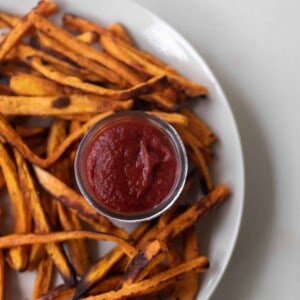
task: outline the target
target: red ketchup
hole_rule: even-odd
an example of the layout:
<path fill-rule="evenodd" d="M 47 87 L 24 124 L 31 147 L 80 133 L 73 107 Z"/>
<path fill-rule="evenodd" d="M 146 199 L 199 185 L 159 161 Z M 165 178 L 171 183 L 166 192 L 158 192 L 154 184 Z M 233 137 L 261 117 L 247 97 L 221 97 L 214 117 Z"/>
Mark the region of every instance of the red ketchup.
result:
<path fill-rule="evenodd" d="M 142 212 L 156 206 L 162 202 L 172 189 L 176 180 L 178 166 L 174 149 L 166 134 L 161 131 L 153 125 L 137 118 L 121 120 L 107 125 L 93 140 L 87 149 L 84 167 L 88 186 L 93 193 L 95 200 L 112 210 L 125 213 L 135 213 Z"/>

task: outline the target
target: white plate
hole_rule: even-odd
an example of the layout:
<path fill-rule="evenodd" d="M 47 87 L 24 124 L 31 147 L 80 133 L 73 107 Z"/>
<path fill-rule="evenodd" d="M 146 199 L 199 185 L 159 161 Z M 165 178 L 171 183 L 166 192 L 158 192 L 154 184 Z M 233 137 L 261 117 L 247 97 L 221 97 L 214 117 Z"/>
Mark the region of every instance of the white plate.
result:
<path fill-rule="evenodd" d="M 194 101 L 194 109 L 209 125 L 220 139 L 215 149 L 216 155 L 213 170 L 214 179 L 217 184 L 223 182 L 230 186 L 232 195 L 227 203 L 199 222 L 200 249 L 203 254 L 208 255 L 211 263 L 210 269 L 203 277 L 200 290 L 197 299 L 202 300 L 210 298 L 226 269 L 236 242 L 242 215 L 244 196 L 244 168 L 241 145 L 236 124 L 227 100 L 218 82 L 205 62 L 186 40 L 163 21 L 145 9 L 130 1 L 120 0 L 99 1 L 87 0 L 81 1 L 62 0 L 56 1 L 63 12 L 69 12 L 83 16 L 105 25 L 118 21 L 124 24 L 142 48 L 154 54 L 194 81 L 205 84 L 209 89 L 209 100 Z M 15 276 L 9 279 L 10 287 L 8 299 L 29 299 L 32 291 L 34 275 L 25 273 L 15 282 Z M 23 14 L 36 4 L 36 0 L 25 0 L 21 1 L 1 0 L 0 10 L 18 14 Z"/>

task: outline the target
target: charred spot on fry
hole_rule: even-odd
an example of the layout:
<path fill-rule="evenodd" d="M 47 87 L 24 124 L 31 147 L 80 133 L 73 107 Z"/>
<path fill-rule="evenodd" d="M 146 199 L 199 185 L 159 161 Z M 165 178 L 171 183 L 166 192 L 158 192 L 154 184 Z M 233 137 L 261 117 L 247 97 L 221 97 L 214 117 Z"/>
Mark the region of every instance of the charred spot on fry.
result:
<path fill-rule="evenodd" d="M 8 76 L 4 74 L 0 74 L 0 84 L 4 84 L 9 85 L 10 81 L 10 76 Z"/>
<path fill-rule="evenodd" d="M 70 103 L 70 99 L 67 97 L 60 97 L 52 101 L 52 106 L 55 108 L 62 108 L 67 107 Z"/>

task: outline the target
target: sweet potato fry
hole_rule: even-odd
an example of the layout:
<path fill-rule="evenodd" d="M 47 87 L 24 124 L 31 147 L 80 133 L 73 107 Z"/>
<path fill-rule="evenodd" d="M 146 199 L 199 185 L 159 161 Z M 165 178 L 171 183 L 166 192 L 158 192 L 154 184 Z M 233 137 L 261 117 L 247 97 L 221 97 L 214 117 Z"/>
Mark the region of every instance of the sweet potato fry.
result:
<path fill-rule="evenodd" d="M 82 276 L 87 269 L 90 263 L 89 259 L 87 246 L 84 240 L 80 240 L 72 241 L 67 242 L 71 260 L 75 270 L 78 275 Z M 47 154 L 51 155 L 63 141 L 66 137 L 66 122 L 61 120 L 55 120 L 52 124 L 48 140 L 47 147 Z M 53 201 L 57 203 L 57 211 L 59 220 L 61 225 L 63 229 L 67 231 L 74 230 L 81 230 L 82 228 L 81 224 L 78 218 L 75 214 L 70 211 L 59 202 Z M 67 184 L 70 185 L 71 180 L 69 172 L 65 172 L 70 169 L 69 163 L 69 159 L 65 158 L 57 163 L 52 169 L 53 174 L 57 176 L 61 180 Z"/>
<path fill-rule="evenodd" d="M 95 295 L 113 290 L 117 287 L 120 282 L 122 278 L 122 274 L 115 274 L 117 275 L 112 275 L 104 279 L 92 289 L 89 293 L 89 295 Z M 38 300 L 49 300 L 53 299 L 58 300 L 65 300 L 72 299 L 72 296 L 73 298 L 75 292 L 75 288 L 68 288 L 65 286 L 58 286 L 47 293 L 38 298 L 40 299 Z"/>
<path fill-rule="evenodd" d="M 155 57 L 149 53 L 141 50 L 135 47 L 131 47 L 130 49 L 136 54 L 138 55 L 150 63 L 159 67 L 171 73 L 177 74 L 175 70 L 175 69 L 168 65 L 164 63 L 160 60 Z"/>
<path fill-rule="evenodd" d="M 202 168 L 207 168 L 213 157 L 213 155 L 211 147 L 207 146 L 204 145 L 202 141 L 193 134 L 189 129 L 190 128 L 184 128 L 180 126 L 175 126 L 175 127 L 177 131 L 186 145 L 191 149 L 188 150 L 193 150 L 191 146 L 189 145 L 192 145 L 197 148 L 200 152 L 200 154 L 197 154 L 202 156 L 201 161 L 204 160 L 205 164 L 203 166 L 198 163 L 198 167 L 202 166 Z M 195 155 L 190 155 L 191 159 L 193 157 L 195 161 L 196 159 Z M 208 170 L 204 171 L 208 173 Z M 201 171 L 200 167 L 199 170 Z"/>
<path fill-rule="evenodd" d="M 84 295 L 89 291 L 99 282 L 105 277 L 112 268 L 125 254 L 119 246 L 111 251 L 97 262 L 93 265 L 91 267 L 88 271 L 78 283 L 76 289 L 74 299 L 78 299 L 80 297 Z M 139 239 L 144 233 L 150 224 L 146 222 L 141 224 L 135 229 L 131 235 L 132 240 L 135 241 Z"/>
<path fill-rule="evenodd" d="M 205 187 L 205 192 L 208 191 L 212 190 L 213 186 L 213 183 L 212 178 L 210 174 L 207 162 L 205 157 L 200 149 L 194 144 L 192 138 L 187 141 L 189 148 L 190 146 L 190 156 L 192 159 L 199 173 L 200 177 L 204 179 Z"/>
<path fill-rule="evenodd" d="M 120 75 L 125 79 L 132 85 L 135 85 L 144 81 L 140 74 L 135 74 L 132 70 L 128 69 L 125 65 L 120 65 L 120 63 L 113 60 L 113 57 L 107 57 L 110 63 L 110 67 L 117 72 L 121 72 Z M 153 94 L 142 96 L 144 100 L 156 103 L 159 106 L 168 110 L 175 110 L 175 104 L 170 101 L 169 97 L 165 97 L 163 94 L 155 93 L 151 93 Z M 80 18 L 72 16 L 71 19 L 75 18 L 77 20 L 83 20 L 83 26 L 79 26 L 81 33 L 84 28 L 88 28 L 91 30 L 100 34 L 102 31 L 105 32 L 105 29 L 95 24 Z M 69 15 L 65 15 L 67 20 Z"/>
<path fill-rule="evenodd" d="M 25 96 L 61 96 L 66 95 L 72 93 L 72 89 L 59 85 L 59 84 L 41 77 L 30 74 L 22 73 L 11 76 L 9 82 L 9 87 L 15 94 Z"/>
<path fill-rule="evenodd" d="M 43 244 L 35 244 L 31 246 L 29 261 L 27 269 L 27 271 L 33 271 L 37 269 L 39 265 L 39 264 L 45 255 L 46 251 L 46 246 Z"/>
<path fill-rule="evenodd" d="M 190 271 L 180 276 L 180 280 L 173 290 L 174 299 L 183 300 L 192 300 L 196 299 L 197 294 L 198 290 L 198 273 L 194 271 Z M 198 251 L 198 246 L 197 235 L 196 230 L 194 226 L 187 229 L 184 235 L 184 240 L 183 251 L 184 261 L 189 261 L 196 258 L 199 254 Z M 187 289 L 186 287 L 190 287 Z"/>
<path fill-rule="evenodd" d="M 107 32 L 108 28 L 106 28 L 100 25 L 86 19 L 77 16 L 73 14 L 66 13 L 63 17 L 63 25 L 68 28 L 75 31 L 80 32 L 93 31 L 97 33 L 99 35 L 105 34 Z"/>
<path fill-rule="evenodd" d="M 121 281 L 122 277 L 122 275 L 121 274 L 117 274 L 108 277 L 104 279 L 92 289 L 89 293 L 91 295 L 95 295 L 113 290 L 117 288 Z"/>
<path fill-rule="evenodd" d="M 176 130 L 177 130 L 180 135 L 182 139 L 187 145 L 192 144 L 194 144 L 197 148 L 201 149 L 201 151 L 205 150 L 206 148 L 202 142 L 202 141 L 198 139 L 195 135 L 190 132 L 188 128 L 184 128 L 181 126 L 177 126 L 175 125 Z"/>
<path fill-rule="evenodd" d="M 107 97 L 113 100 L 126 100 L 132 98 L 134 98 L 160 90 L 167 85 L 167 81 L 165 76 L 160 76 L 154 77 L 147 81 L 125 90 L 113 90 L 105 88 L 89 83 L 83 82 L 80 78 L 72 76 L 66 76 L 50 66 L 45 64 L 40 58 L 36 57 L 28 57 L 27 61 L 34 69 L 41 73 L 45 77 L 57 82 L 86 92 L 93 93 L 98 95 Z"/>
<path fill-rule="evenodd" d="M 63 22 L 64 26 L 73 30 L 81 32 L 88 31 L 96 32 L 99 36 L 100 35 L 107 33 L 108 31 L 114 34 L 125 41 L 130 44 L 133 44 L 133 41 L 129 34 L 121 23 L 114 23 L 110 25 L 105 28 L 88 20 L 79 17 L 71 14 L 64 14 L 63 18 Z"/>
<path fill-rule="evenodd" d="M 104 48 L 112 55 L 119 58 L 125 63 L 136 70 L 152 76 L 167 75 L 170 82 L 178 91 L 184 91 L 185 94 L 190 97 L 194 97 L 207 94 L 207 88 L 204 86 L 186 79 L 185 78 L 170 71 L 157 66 L 151 63 L 143 58 L 134 51 L 130 45 L 120 39 L 116 37 L 111 34 L 106 34 L 101 36 L 101 43 Z"/>
<path fill-rule="evenodd" d="M 32 298 L 34 300 L 40 299 L 39 298 L 39 296 L 48 292 L 51 286 L 51 283 L 53 275 L 54 267 L 53 260 L 48 256 L 44 256 L 44 258 L 39 263 L 36 277 L 34 287 Z"/>
<path fill-rule="evenodd" d="M 82 231 L 66 231 L 46 233 L 42 233 L 36 234 L 37 233 L 19 234 L 15 233 L 0 237 L 0 249 L 10 248 L 18 246 L 31 245 L 37 243 L 41 243 L 45 244 L 62 242 L 74 239 L 91 239 L 109 241 L 116 243 L 124 252 L 124 253 L 130 257 L 133 257 L 137 253 L 136 249 L 123 239 L 117 236 L 110 234 L 102 233 L 98 232 L 86 231 L 80 230 Z"/>
<path fill-rule="evenodd" d="M 5 12 L 0 12 L 0 19 L 5 25 L 10 27 L 11 28 L 15 27 L 20 22 L 20 18 L 17 16 L 9 14 L 3 13 Z"/>
<path fill-rule="evenodd" d="M 141 249 L 145 246 L 148 242 L 153 240 L 158 232 L 158 229 L 157 224 L 155 224 L 147 230 L 140 238 L 136 240 L 136 248 L 140 250 Z M 116 268 L 119 272 L 124 273 L 126 270 L 130 262 L 131 261 L 127 258 L 129 257 L 123 257 L 121 261 L 119 262 L 117 267 Z"/>
<path fill-rule="evenodd" d="M 56 34 L 59 28 L 54 28 L 52 23 L 47 23 L 47 20 L 35 16 L 35 25 L 41 30 L 48 28 L 47 35 L 50 35 L 53 39 L 57 39 L 61 42 L 65 44 L 68 39 L 68 48 L 72 43 L 74 47 L 70 47 L 70 50 L 75 51 L 79 54 L 83 56 L 87 56 L 92 60 L 94 60 L 104 65 L 108 68 L 114 71 L 121 76 L 121 77 L 132 85 L 136 85 L 143 82 L 139 76 L 133 72 L 128 68 L 117 60 L 103 52 L 100 52 L 92 48 L 88 49 L 86 45 L 76 43 L 73 38 L 64 31 L 60 31 L 60 40 Z M 163 107 L 170 109 L 174 109 L 174 104 L 170 103 L 167 99 L 160 95 L 155 94 L 153 95 L 148 95 L 144 98 L 158 103 Z M 90 30 L 95 32 L 100 33 L 95 30 Z"/>
<path fill-rule="evenodd" d="M 48 172 L 34 165 L 34 168 L 37 178 L 46 191 L 48 192 L 65 206 L 69 208 L 79 216 L 83 220 L 93 226 L 97 230 L 104 232 L 109 232 L 116 235 L 124 238 L 128 238 L 128 234 L 123 230 L 114 225 L 105 217 L 94 210 L 81 195 L 76 192 L 61 181 L 52 175 Z"/>
<path fill-rule="evenodd" d="M 165 227 L 173 220 L 176 215 L 177 209 L 178 211 L 178 206 L 182 203 L 187 193 L 191 188 L 193 181 L 193 179 L 188 179 L 185 184 L 185 185 L 181 194 L 174 204 L 173 205 L 173 206 L 160 216 L 158 222 L 157 226 L 159 230 L 161 230 Z"/>
<path fill-rule="evenodd" d="M 123 25 L 117 22 L 118 23 L 114 23 L 108 26 L 107 25 L 107 30 L 108 30 L 117 36 L 122 39 L 126 42 L 133 45 L 133 41 L 130 35 L 127 31 Z M 65 21 L 65 17 L 68 15 L 66 13 L 63 20 Z"/>
<path fill-rule="evenodd" d="M 81 32 L 87 31 L 91 31 L 98 32 L 99 36 L 107 34 L 109 32 L 120 38 L 124 41 L 131 45 L 133 45 L 132 39 L 124 27 L 119 23 L 115 23 L 110 25 L 105 28 L 101 26 L 83 18 L 70 14 L 64 14 L 63 21 L 64 26 L 73 30 Z M 162 68 L 175 73 L 175 70 L 172 68 L 148 53 L 140 50 L 136 48 L 131 48 L 135 50 L 133 51 L 138 54 L 148 61 Z"/>
<path fill-rule="evenodd" d="M 47 35 L 43 33 L 38 33 L 39 41 L 42 46 L 46 51 L 50 49 L 66 57 L 78 65 L 96 74 L 101 77 L 103 81 L 107 82 L 111 82 L 116 84 L 122 87 L 126 87 L 125 81 L 123 80 L 116 74 L 110 70 L 102 66 L 90 59 L 73 51 L 73 49 L 68 48 L 65 43 L 62 43 L 51 38 Z"/>
<path fill-rule="evenodd" d="M 94 82 L 100 82 L 104 80 L 102 76 L 99 76 L 85 69 L 76 67 L 76 66 L 55 57 L 44 52 L 31 47 L 31 46 L 21 43 L 17 47 L 17 56 L 22 62 L 27 63 L 26 58 L 32 56 L 37 56 L 41 58 L 45 61 L 53 65 L 57 69 L 63 73 L 67 75 L 75 76 L 79 77 L 83 80 Z"/>
<path fill-rule="evenodd" d="M 34 24 L 35 28 L 47 34 L 47 35 L 65 45 L 71 50 L 79 55 L 84 56 L 89 59 L 97 62 L 101 65 L 121 76 L 125 81 L 128 80 L 129 75 L 133 77 L 136 74 L 128 69 L 128 68 L 118 61 L 105 53 L 89 46 L 76 39 L 71 35 L 67 32 L 57 26 L 56 26 L 44 18 L 39 16 L 35 14 L 36 15 L 32 15 L 31 19 Z"/>
<path fill-rule="evenodd" d="M 11 76 L 15 74 L 17 74 L 21 72 L 25 73 L 29 73 L 33 70 L 30 67 L 23 63 L 18 61 L 18 58 L 16 61 L 12 62 L 6 62 L 1 64 L 0 67 L 1 79 L 2 83 L 5 83 L 8 84 L 10 79 L 8 78 Z M 5 82 L 5 78 L 6 76 L 6 80 Z M 3 81 L 4 78 L 4 82 Z"/>
<path fill-rule="evenodd" d="M 14 223 L 14 233 L 23 233 L 30 232 L 31 228 L 31 216 L 27 212 L 27 207 L 21 188 L 19 184 L 17 172 L 15 164 L 5 148 L 1 142 L 0 145 L 0 164 L 4 177 L 12 206 L 13 211 Z M 9 263 L 11 267 L 19 271 L 23 271 L 27 267 L 29 250 L 28 247 L 14 247 L 9 250 L 7 257 Z"/>
<path fill-rule="evenodd" d="M 8 25 L 3 21 L 2 21 L 0 17 L 0 29 L 7 28 Z"/>
<path fill-rule="evenodd" d="M 3 60 L 6 55 L 21 39 L 28 31 L 32 26 L 32 23 L 29 17 L 35 14 L 41 14 L 48 15 L 56 11 L 56 6 L 53 2 L 47 1 L 41 0 L 36 7 L 31 10 L 23 19 L 18 22 L 11 32 L 7 35 L 5 39 L 2 43 L 0 49 L 0 62 Z"/>
<path fill-rule="evenodd" d="M 187 128 L 182 128 L 182 126 L 175 126 L 178 132 L 184 142 L 188 147 L 187 148 L 190 157 L 193 161 L 199 173 L 199 174 L 205 185 L 205 191 L 210 191 L 213 187 L 213 183 L 211 175 L 209 171 L 208 165 L 211 159 L 212 154 L 209 146 L 205 146 L 203 141 L 198 138 Z"/>
<path fill-rule="evenodd" d="M 169 113 L 157 111 L 146 111 L 146 113 L 157 116 L 158 117 L 174 125 L 177 125 L 185 127 L 188 125 L 188 118 L 187 118 L 181 114 L 175 113 Z"/>
<path fill-rule="evenodd" d="M 158 240 L 153 240 L 155 241 L 150 242 L 141 250 L 138 253 L 132 260 L 125 273 L 122 282 L 122 286 L 126 286 L 136 282 L 140 281 L 145 278 L 148 274 L 150 270 L 151 270 L 165 259 L 167 254 L 167 247 L 163 242 Z"/>
<path fill-rule="evenodd" d="M 199 201 L 194 204 L 183 213 L 177 217 L 163 229 L 159 233 L 157 236 L 157 239 L 166 240 L 164 241 L 171 240 L 184 230 L 195 224 L 195 223 L 200 217 L 205 215 L 213 208 L 217 205 L 221 203 L 229 196 L 230 192 L 227 186 L 221 184 L 213 189 L 211 192 Z"/>
<path fill-rule="evenodd" d="M 0 136 L 7 142 L 14 147 L 27 159 L 34 164 L 44 167 L 48 167 L 55 163 L 66 150 L 67 148 L 84 135 L 85 132 L 92 126 L 105 117 L 111 114 L 112 111 L 100 114 L 94 117 L 80 128 L 67 137 L 57 150 L 49 157 L 45 159 L 41 158 L 34 153 L 29 148 L 24 142 L 20 136 L 12 127 L 0 113 Z"/>
<path fill-rule="evenodd" d="M 69 134 L 71 134 L 77 130 L 81 127 L 81 122 L 77 120 L 72 120 L 70 123 L 69 130 Z M 77 149 L 75 149 L 71 151 L 69 158 L 69 162 L 72 172 L 73 172 L 74 167 L 73 169 L 76 153 Z"/>
<path fill-rule="evenodd" d="M 217 139 L 214 133 L 201 121 L 199 117 L 196 116 L 196 115 L 186 108 L 181 108 L 179 112 L 186 116 L 189 120 L 189 124 L 188 129 L 191 133 L 197 137 L 205 147 L 209 147 L 212 143 L 216 141 Z"/>
<path fill-rule="evenodd" d="M 51 227 L 48 221 L 39 197 L 37 193 L 35 185 L 32 178 L 25 161 L 21 155 L 15 150 L 15 155 L 19 173 L 19 178 L 22 185 L 22 189 L 26 199 L 29 204 L 30 210 L 36 226 L 39 233 L 46 233 L 51 231 Z M 49 255 L 53 260 L 61 275 L 65 281 L 68 286 L 74 285 L 75 279 L 72 268 L 70 266 L 66 256 L 62 247 L 58 244 L 51 243 L 50 239 L 46 248 Z"/>
<path fill-rule="evenodd" d="M 67 300 L 72 299 L 73 295 L 74 297 L 75 288 L 71 287 L 71 288 L 64 285 L 60 285 L 43 294 L 39 296 L 38 300 Z"/>
<path fill-rule="evenodd" d="M 5 264 L 3 252 L 4 251 L 0 250 L 0 300 L 4 300 L 5 294 Z"/>
<path fill-rule="evenodd" d="M 89 95 L 80 95 L 58 96 L 59 94 L 56 96 L 38 96 L 34 97 L 24 96 L 0 96 L 0 114 L 9 115 L 18 116 L 16 115 L 54 116 L 78 114 L 95 114 L 112 110 L 116 111 L 130 109 L 134 102 L 131 100 L 124 101 L 108 100 L 101 96 Z M 173 121 L 177 121 L 174 115 Z M 172 115 L 168 118 L 172 119 Z"/>
<path fill-rule="evenodd" d="M 12 127 L 4 117 L 0 114 L 0 129 L 1 127 L 0 133 L 1 137 L 7 142 L 9 143 L 19 151 L 25 157 L 31 161 L 35 163 L 43 165 L 45 164 L 44 159 L 42 159 L 33 153 L 24 142 L 20 136 Z"/>
<path fill-rule="evenodd" d="M 199 272 L 203 272 L 208 268 L 209 264 L 207 257 L 202 256 L 188 262 L 183 263 L 178 266 L 161 273 L 150 278 L 130 285 L 127 285 L 118 290 L 105 293 L 100 295 L 87 297 L 83 299 L 90 300 L 105 300 L 109 299 L 112 300 L 121 299 L 126 297 L 141 296 L 155 288 L 159 284 L 165 282 L 179 275 L 192 270 L 195 270 Z"/>
<path fill-rule="evenodd" d="M 67 242 L 72 264 L 77 274 L 81 276 L 85 273 L 90 265 L 90 261 L 89 258 L 87 245 L 85 240 L 71 240 Z M 63 229 L 67 231 L 74 230 L 81 230 L 82 228 L 80 221 L 76 215 L 67 209 L 61 204 L 57 206 L 59 219 Z"/>
<path fill-rule="evenodd" d="M 151 103 L 155 103 L 158 107 L 164 108 L 164 109 L 173 111 L 177 108 L 176 104 L 173 99 L 169 97 L 171 96 L 165 92 L 170 89 L 170 87 L 166 87 L 165 90 L 160 93 L 156 92 L 146 95 L 141 96 L 141 99 Z M 126 77 L 128 81 L 131 85 L 136 85 L 134 84 L 140 83 L 144 81 L 144 80 L 140 73 L 138 78 L 137 75 L 133 76 L 127 71 L 128 75 Z M 124 74 L 126 71 L 125 69 Z"/>

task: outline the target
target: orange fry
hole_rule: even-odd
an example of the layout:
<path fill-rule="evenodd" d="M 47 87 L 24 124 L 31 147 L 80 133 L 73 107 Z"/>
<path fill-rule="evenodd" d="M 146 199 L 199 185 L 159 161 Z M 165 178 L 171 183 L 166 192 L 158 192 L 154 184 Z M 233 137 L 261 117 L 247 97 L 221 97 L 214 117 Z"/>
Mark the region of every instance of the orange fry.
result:
<path fill-rule="evenodd" d="M 131 45 L 133 45 L 132 39 L 124 27 L 119 23 L 115 23 L 105 28 L 95 23 L 83 18 L 70 14 L 64 14 L 63 21 L 64 26 L 73 30 L 81 32 L 88 31 L 92 31 L 96 32 L 101 36 L 109 33 L 109 32 L 120 38 L 124 41 Z M 175 70 L 147 52 L 140 50 L 132 46 L 132 50 L 141 56 L 148 61 L 158 66 L 171 72 L 176 73 Z"/>
<path fill-rule="evenodd" d="M 5 24 L 11 28 L 15 27 L 20 22 L 20 18 L 16 16 L 4 13 L 5 12 L 0 12 L 0 20 Z"/>
<path fill-rule="evenodd" d="M 47 50 L 51 49 L 76 63 L 78 65 L 96 74 L 101 77 L 103 81 L 110 82 L 114 83 L 122 87 L 126 86 L 123 80 L 116 74 L 110 70 L 104 67 L 90 59 L 73 51 L 73 49 L 68 48 L 65 43 L 60 42 L 54 39 L 52 39 L 46 34 L 42 33 L 38 33 L 39 41 L 43 48 Z"/>
<path fill-rule="evenodd" d="M 30 245 L 38 243 L 46 244 L 53 243 L 57 243 L 75 239 L 88 239 L 101 240 L 115 242 L 129 257 L 133 257 L 137 253 L 134 247 L 132 246 L 122 238 L 115 236 L 111 234 L 102 233 L 98 232 L 86 231 L 80 230 L 82 231 L 67 231 L 46 233 L 34 234 L 30 233 L 26 234 L 11 234 L 1 237 L 0 238 L 0 249 L 9 248 L 19 246 Z"/>
<path fill-rule="evenodd" d="M 76 88 L 86 92 L 93 93 L 98 95 L 107 97 L 113 100 L 125 100 L 138 97 L 144 95 L 160 90 L 167 85 L 167 81 L 165 76 L 160 76 L 154 77 L 147 81 L 125 90 L 113 90 L 105 88 L 89 83 L 83 82 L 80 78 L 72 76 L 67 76 L 61 73 L 57 70 L 51 66 L 47 65 L 38 57 L 28 57 L 27 61 L 33 68 L 47 78 L 70 87 Z"/>
<path fill-rule="evenodd" d="M 117 60 L 108 55 L 104 52 L 98 50 L 87 45 L 76 39 L 66 31 L 55 25 L 50 22 L 41 16 L 35 15 L 31 15 L 31 19 L 34 24 L 35 28 L 43 32 L 53 39 L 58 41 L 77 54 L 87 58 L 96 62 L 119 75 L 126 81 L 128 80 L 128 75 L 135 76 L 134 72 L 131 71 L 125 66 Z"/>
<path fill-rule="evenodd" d="M 34 220 L 36 228 L 39 233 L 46 233 L 51 231 L 51 227 L 46 214 L 42 205 L 34 183 L 31 175 L 29 171 L 26 163 L 22 156 L 15 150 L 15 155 L 18 167 L 20 181 L 22 184 L 22 188 L 29 206 L 31 214 Z M 74 285 L 75 279 L 72 268 L 69 264 L 68 260 L 64 251 L 61 245 L 52 243 L 49 241 L 46 246 L 47 252 L 54 262 L 63 278 L 68 286 Z"/>
<path fill-rule="evenodd" d="M 207 257 L 202 256 L 188 262 L 183 263 L 177 266 L 152 277 L 148 279 L 129 285 L 127 285 L 118 290 L 105 293 L 100 295 L 87 297 L 82 299 L 89 300 L 114 300 L 121 299 L 127 297 L 140 296 L 146 294 L 158 285 L 169 280 L 174 277 L 189 271 L 191 270 L 204 271 L 208 268 L 209 264 Z"/>
<path fill-rule="evenodd" d="M 106 50 L 112 55 L 121 59 L 125 63 L 135 69 L 139 71 L 152 76 L 167 75 L 168 79 L 173 85 L 177 90 L 182 91 L 190 97 L 194 97 L 207 94 L 207 88 L 204 86 L 194 82 L 190 81 L 179 75 L 175 74 L 171 71 L 162 68 L 149 62 L 135 52 L 130 45 L 120 39 L 116 37 L 111 34 L 106 34 L 101 36 L 101 43 Z"/>
<path fill-rule="evenodd" d="M 26 202 L 23 193 L 19 184 L 19 180 L 16 167 L 14 162 L 10 156 L 2 143 L 0 143 L 0 164 L 4 177 L 12 205 L 14 222 L 14 233 L 23 233 L 30 232 L 31 228 L 31 217 L 28 213 Z M 27 267 L 29 250 L 27 247 L 12 247 L 8 253 L 8 261 L 11 267 L 17 270 L 22 271 Z"/>
<path fill-rule="evenodd" d="M 25 73 L 19 73 L 11 76 L 9 80 L 9 87 L 15 94 L 25 96 L 61 96 L 66 95 L 72 93 L 72 89 L 60 85 L 54 82 L 36 75 Z"/>
<path fill-rule="evenodd" d="M 163 241 L 155 240 L 150 242 L 141 250 L 137 254 L 131 261 L 123 277 L 122 286 L 126 286 L 136 282 L 140 281 L 146 277 L 152 269 L 164 260 L 167 254 L 167 248 Z"/>
<path fill-rule="evenodd" d="M 192 143 L 188 145 L 191 147 L 192 151 L 192 152 L 191 156 L 194 162 L 196 167 L 198 170 L 201 177 L 203 177 L 203 178 L 205 182 L 206 188 L 208 191 L 212 190 L 213 186 L 213 183 L 212 178 L 209 171 L 207 163 L 204 156 L 199 148 L 198 148 Z"/>
<path fill-rule="evenodd" d="M 221 184 L 213 189 L 211 192 L 199 201 L 194 204 L 183 213 L 178 216 L 157 234 L 156 238 L 163 240 L 170 240 L 177 236 L 180 233 L 191 226 L 194 225 L 197 220 L 202 216 L 206 214 L 213 208 L 217 205 L 221 203 L 229 196 L 230 192 L 227 186 Z"/>
<path fill-rule="evenodd" d="M 36 49 L 26 44 L 20 43 L 17 47 L 17 56 L 22 62 L 27 63 L 26 58 L 32 56 L 37 56 L 39 57 L 48 63 L 52 64 L 56 68 L 60 71 L 67 75 L 75 75 L 79 77 L 83 80 L 94 82 L 99 82 L 103 81 L 103 77 L 82 68 L 79 68 L 63 60 L 59 59 L 44 52 Z"/>
<path fill-rule="evenodd" d="M 34 288 L 33 292 L 32 299 L 35 300 L 39 299 L 40 295 L 41 295 L 48 292 L 51 286 L 52 279 L 54 270 L 54 265 L 52 259 L 48 256 L 44 256 L 44 257 L 40 262 L 38 266 L 37 274 L 35 280 Z"/>
<path fill-rule="evenodd" d="M 198 290 L 198 285 L 199 285 L 198 281 L 199 277 L 197 272 L 193 271 L 190 271 L 180 276 L 180 279 L 175 287 L 172 292 L 174 299 L 183 300 L 191 300 L 196 299 Z M 195 226 L 187 229 L 184 235 L 184 249 L 183 251 L 184 261 L 189 261 L 195 258 L 199 255 L 198 251 L 198 247 L 197 234 Z M 187 289 L 186 287 L 190 287 Z"/>
<path fill-rule="evenodd" d="M 18 22 L 14 28 L 6 37 L 0 48 L 0 62 L 3 60 L 6 55 L 21 39 L 28 31 L 32 26 L 32 22 L 30 20 L 30 16 L 34 15 L 35 14 L 40 14 L 49 15 L 56 11 L 56 5 L 52 2 L 43 0 L 41 1 L 40 1 L 36 7 L 32 9 L 32 11 L 27 14 L 23 19 Z"/>
<path fill-rule="evenodd" d="M 189 123 L 188 130 L 199 139 L 203 145 L 207 147 L 217 140 L 217 139 L 213 132 L 208 128 L 206 124 L 205 124 L 196 115 L 186 108 L 182 108 L 179 111 L 189 119 Z"/>
<path fill-rule="evenodd" d="M 88 269 L 89 263 L 89 258 L 87 246 L 84 240 L 72 240 L 67 243 L 70 255 L 71 260 L 75 270 L 78 275 L 82 276 L 84 272 Z M 60 120 L 56 120 L 52 123 L 47 145 L 47 154 L 51 155 L 64 140 L 66 137 L 66 129 L 67 122 Z M 77 216 L 61 204 L 60 202 L 53 200 L 53 203 L 56 203 L 57 213 L 60 223 L 63 229 L 67 231 L 72 230 L 81 230 L 82 228 L 80 221 Z M 52 168 L 52 172 L 61 180 L 70 186 L 71 180 L 70 172 L 66 172 L 70 167 L 68 158 L 64 158 L 57 163 Z"/>
<path fill-rule="evenodd" d="M 126 42 L 130 44 L 133 44 L 133 41 L 130 35 L 122 24 L 118 23 L 114 23 L 108 26 L 107 25 L 107 30 L 108 30 L 124 40 Z M 65 18 L 66 14 L 64 16 L 64 21 L 65 23 Z"/>
<path fill-rule="evenodd" d="M 8 116 L 10 115 L 14 116 L 21 115 L 50 116 L 70 115 L 89 114 L 96 114 L 113 110 L 117 111 L 120 110 L 127 110 L 131 108 L 133 104 L 132 100 L 123 101 L 109 100 L 101 96 L 78 94 L 79 95 L 34 96 L 33 97 L 27 96 L 0 96 L 0 113 Z M 177 122 L 181 122 L 180 118 Z"/>
<path fill-rule="evenodd" d="M 123 64 L 120 65 L 120 62 L 116 62 L 113 57 L 109 56 L 108 55 L 107 60 L 109 63 L 109 67 L 119 73 L 126 81 L 132 85 L 135 85 L 144 81 L 140 73 L 139 75 L 135 73 Z M 65 21 L 68 22 L 69 19 L 71 19 L 70 23 L 73 24 L 73 20 L 75 19 L 76 30 L 78 30 L 81 32 L 90 30 L 96 32 L 101 35 L 103 32 L 107 32 L 107 30 L 96 24 L 81 18 L 80 18 L 66 14 L 65 17 Z M 160 107 L 164 108 L 168 110 L 174 110 L 176 107 L 175 103 L 173 103 L 168 95 L 161 94 L 156 92 L 148 95 L 145 95 L 141 97 L 144 100 L 155 103 Z M 120 31 L 121 24 L 115 25 Z M 76 26 L 78 21 L 80 25 Z M 66 24 L 68 28 L 68 23 L 66 23 Z M 168 89 L 164 90 L 167 91 Z"/>

